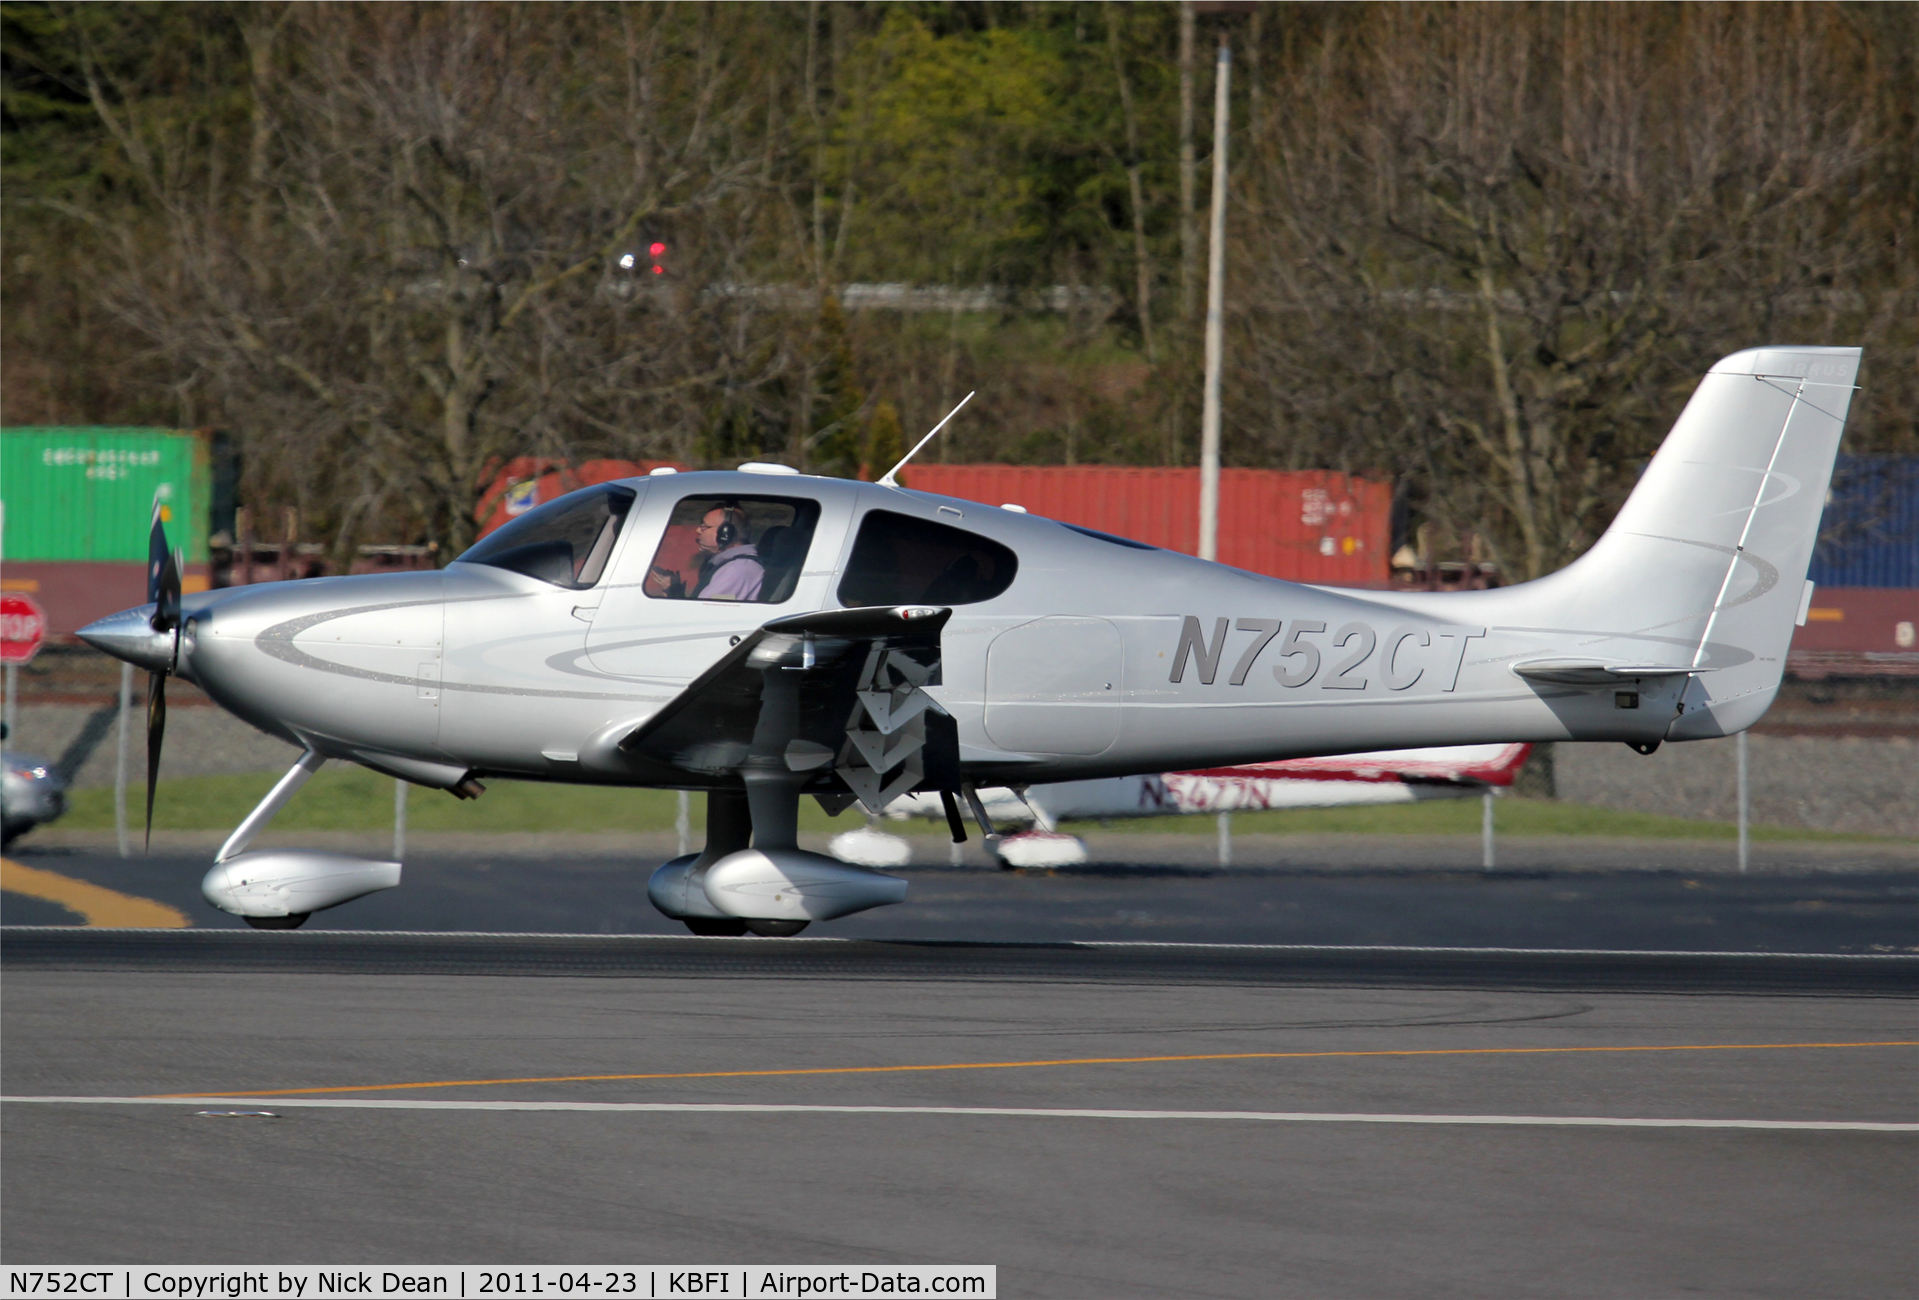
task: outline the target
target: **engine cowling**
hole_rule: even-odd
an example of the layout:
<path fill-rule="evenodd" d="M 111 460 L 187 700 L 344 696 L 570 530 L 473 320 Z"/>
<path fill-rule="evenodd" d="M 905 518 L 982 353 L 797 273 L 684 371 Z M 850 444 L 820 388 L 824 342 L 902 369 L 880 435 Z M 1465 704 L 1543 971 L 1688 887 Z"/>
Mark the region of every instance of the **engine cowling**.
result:
<path fill-rule="evenodd" d="M 202 881 L 202 894 L 215 908 L 243 917 L 278 917 L 303 914 L 326 909 L 400 884 L 403 865 L 397 862 L 369 860 L 341 854 L 309 850 L 264 850 L 238 854 L 214 866 Z"/>

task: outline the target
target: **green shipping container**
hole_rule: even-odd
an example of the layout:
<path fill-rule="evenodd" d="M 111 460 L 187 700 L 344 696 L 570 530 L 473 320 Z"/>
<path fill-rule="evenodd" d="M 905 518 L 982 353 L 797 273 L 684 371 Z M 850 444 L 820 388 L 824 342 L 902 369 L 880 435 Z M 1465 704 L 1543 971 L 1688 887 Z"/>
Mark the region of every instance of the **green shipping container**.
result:
<path fill-rule="evenodd" d="M 83 427 L 79 428 L 25 427 L 0 430 L 0 501 L 4 501 L 4 561 L 145 562 L 153 501 L 158 497 L 166 508 L 168 538 L 190 564 L 207 562 L 211 482 L 206 441 L 192 433 L 142 428 Z"/>

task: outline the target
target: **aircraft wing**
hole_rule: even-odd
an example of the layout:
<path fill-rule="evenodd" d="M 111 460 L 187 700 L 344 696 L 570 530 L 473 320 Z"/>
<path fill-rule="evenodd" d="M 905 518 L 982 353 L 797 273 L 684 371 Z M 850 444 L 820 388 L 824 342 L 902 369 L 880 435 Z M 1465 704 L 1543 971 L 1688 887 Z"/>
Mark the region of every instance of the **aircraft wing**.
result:
<path fill-rule="evenodd" d="M 1203 770 L 1179 775 L 1276 780 L 1466 784 L 1511 786 L 1531 750 L 1530 744 L 1507 743 L 1407 749 L 1298 759 Z"/>
<path fill-rule="evenodd" d="M 952 614 L 950 608 L 902 606 L 823 611 L 773 620 L 747 636 L 654 715 L 619 741 L 618 748 L 627 758 L 709 776 L 771 765 L 815 774 L 805 788 L 824 795 L 847 791 L 874 810 L 914 788 L 956 789 L 959 783 L 957 727 L 922 688 L 940 683 L 940 632 Z"/>
<path fill-rule="evenodd" d="M 1036 822 L 1049 831 L 1058 820 L 1176 815 L 1272 809 L 1384 804 L 1474 793 L 1490 786 L 1511 786 L 1533 746 L 1515 743 L 1409 749 L 1279 761 L 1205 770 L 1033 785 L 1022 793 L 1000 786 L 977 791 L 989 816 L 997 823 Z M 938 818 L 944 814 L 939 799 L 911 794 L 896 801 L 889 810 L 890 816 Z"/>

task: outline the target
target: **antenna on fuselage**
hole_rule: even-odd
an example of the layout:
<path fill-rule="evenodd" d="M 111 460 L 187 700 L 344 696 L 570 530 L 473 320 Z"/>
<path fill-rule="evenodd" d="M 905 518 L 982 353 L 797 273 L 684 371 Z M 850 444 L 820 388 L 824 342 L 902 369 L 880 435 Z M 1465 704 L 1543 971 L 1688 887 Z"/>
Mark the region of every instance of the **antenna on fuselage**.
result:
<path fill-rule="evenodd" d="M 895 465 L 877 481 L 881 486 L 898 486 L 894 476 L 926 445 L 930 442 L 971 399 L 976 391 L 971 391 L 926 435 Z"/>

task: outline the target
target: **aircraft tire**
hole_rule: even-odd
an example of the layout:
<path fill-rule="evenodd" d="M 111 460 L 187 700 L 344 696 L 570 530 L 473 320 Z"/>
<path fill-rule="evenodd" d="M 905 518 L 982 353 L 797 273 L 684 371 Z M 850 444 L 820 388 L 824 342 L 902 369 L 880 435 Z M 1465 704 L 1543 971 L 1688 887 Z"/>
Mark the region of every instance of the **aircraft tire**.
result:
<path fill-rule="evenodd" d="M 249 926 L 257 929 L 276 930 L 289 930 L 299 928 L 309 917 L 311 913 L 293 913 L 282 916 L 266 917 L 247 916 L 243 918 Z"/>
<path fill-rule="evenodd" d="M 736 918 L 713 918 L 687 917 L 682 918 L 683 922 L 693 934 L 700 936 L 718 936 L 722 937 L 739 936 L 746 933 L 747 923 Z"/>
<path fill-rule="evenodd" d="M 810 922 L 802 920 L 749 919 L 743 922 L 746 929 L 753 934 L 764 937 L 791 937 L 806 929 Z"/>

